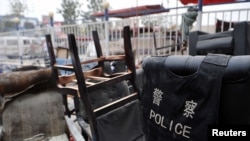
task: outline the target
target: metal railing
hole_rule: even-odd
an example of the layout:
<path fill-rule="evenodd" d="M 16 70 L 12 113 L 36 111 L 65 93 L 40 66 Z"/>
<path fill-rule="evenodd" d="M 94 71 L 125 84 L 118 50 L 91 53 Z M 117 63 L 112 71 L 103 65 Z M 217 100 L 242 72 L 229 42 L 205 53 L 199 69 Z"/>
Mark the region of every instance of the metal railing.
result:
<path fill-rule="evenodd" d="M 67 48 L 68 44 L 67 39 L 67 34 L 75 34 L 80 55 L 83 59 L 94 54 L 93 52 L 92 31 L 97 30 L 99 35 L 102 48 L 104 55 L 110 55 L 120 53 L 123 51 L 123 41 L 122 32 L 123 26 L 129 25 L 131 29 L 132 41 L 132 46 L 136 54 L 136 61 L 140 61 L 144 57 L 150 55 L 158 55 L 181 54 L 180 50 L 181 46 L 182 38 L 180 27 L 182 19 L 182 13 L 174 14 L 165 13 L 165 14 L 152 15 L 127 19 L 109 21 L 90 23 L 86 23 L 74 25 L 67 25 L 59 27 L 55 26 L 53 27 L 39 28 L 32 30 L 21 30 L 14 32 L 0 33 L 0 47 L 3 46 L 1 39 L 7 36 L 18 36 L 19 38 L 24 36 L 35 37 L 42 42 L 35 47 L 40 52 L 36 52 L 36 57 L 43 57 L 46 50 L 43 46 L 44 34 L 51 34 L 52 36 L 54 47 L 62 46 Z M 202 31 L 212 33 L 218 31 L 229 30 L 232 26 L 231 22 L 250 21 L 250 8 L 248 9 L 244 9 L 220 11 L 211 11 L 202 13 Z M 30 60 L 29 56 L 33 56 L 29 52 L 25 52 L 23 47 L 17 44 L 14 48 L 20 52 L 14 55 L 19 56 L 18 60 L 23 58 L 22 63 Z M 6 49 L 1 49 L 1 56 L 6 55 Z M 192 30 L 197 30 L 195 22 Z M 188 48 L 184 53 L 184 55 L 188 55 Z M 2 61 L 7 58 L 1 57 L 0 61 Z M 166 47 L 165 48 L 157 50 L 156 48 Z"/>

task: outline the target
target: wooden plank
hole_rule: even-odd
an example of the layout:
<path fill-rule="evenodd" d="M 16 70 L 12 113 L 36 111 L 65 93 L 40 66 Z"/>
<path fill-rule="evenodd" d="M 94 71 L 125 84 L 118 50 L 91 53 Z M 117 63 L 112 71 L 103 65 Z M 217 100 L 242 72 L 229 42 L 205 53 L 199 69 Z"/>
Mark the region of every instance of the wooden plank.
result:
<path fill-rule="evenodd" d="M 126 56 L 124 55 L 115 55 L 113 56 L 106 56 L 105 59 L 107 61 L 112 61 L 125 60 L 126 58 Z"/>
<path fill-rule="evenodd" d="M 72 119 L 71 119 L 67 116 L 65 116 L 66 123 L 69 130 L 71 134 L 74 139 L 74 141 L 85 141 L 85 140 L 78 129 L 77 128 L 74 123 Z"/>
<path fill-rule="evenodd" d="M 106 77 L 93 76 L 89 76 L 86 78 L 88 78 L 101 81 L 107 81 L 111 79 Z"/>
<path fill-rule="evenodd" d="M 88 91 L 92 91 L 98 89 L 108 86 L 109 86 L 118 82 L 120 82 L 126 80 L 130 80 L 128 79 L 132 78 L 132 73 L 127 73 L 125 74 L 116 76 L 112 78 L 108 81 L 101 81 L 95 84 L 96 85 L 87 86 Z"/>
<path fill-rule="evenodd" d="M 95 85 L 97 83 L 86 81 L 84 82 L 89 86 Z"/>
<path fill-rule="evenodd" d="M 69 89 L 73 90 L 78 91 L 78 85 L 64 86 L 59 85 L 58 87 L 62 89 Z"/>
<path fill-rule="evenodd" d="M 98 68 L 96 68 L 89 71 L 85 71 L 84 73 L 84 77 L 87 78 L 90 76 L 102 76 L 103 72 L 102 68 L 100 67 Z"/>
<path fill-rule="evenodd" d="M 58 79 L 59 83 L 59 84 L 64 85 L 68 84 L 66 83 L 74 82 L 75 79 L 76 81 L 76 76 L 73 74 L 69 75 L 60 76 L 58 77 L 59 81 Z"/>
<path fill-rule="evenodd" d="M 55 64 L 54 67 L 54 68 L 64 70 L 68 70 L 73 71 L 74 70 L 73 66 L 67 65 L 59 65 Z"/>
<path fill-rule="evenodd" d="M 82 64 L 87 64 L 101 61 L 105 61 L 105 57 L 102 56 L 102 57 L 97 58 L 84 61 L 80 62 Z"/>

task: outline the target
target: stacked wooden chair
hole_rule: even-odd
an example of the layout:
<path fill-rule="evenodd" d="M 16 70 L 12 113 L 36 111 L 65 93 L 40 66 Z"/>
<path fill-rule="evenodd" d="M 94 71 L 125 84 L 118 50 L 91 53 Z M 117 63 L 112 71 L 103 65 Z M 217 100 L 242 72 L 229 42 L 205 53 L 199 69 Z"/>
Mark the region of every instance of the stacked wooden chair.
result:
<path fill-rule="evenodd" d="M 92 32 L 97 54 L 97 58 L 89 60 L 80 61 L 78 53 L 78 50 L 74 34 L 68 34 L 69 52 L 72 62 L 72 64 L 58 65 L 56 63 L 51 40 L 50 35 L 46 35 L 51 62 L 51 66 L 53 73 L 53 79 L 55 80 L 55 84 L 59 88 L 61 93 L 72 93 L 77 96 L 74 97 L 76 105 L 75 110 L 76 118 L 82 130 L 82 134 L 86 140 L 101 141 L 106 141 L 115 140 L 126 141 L 143 140 L 142 122 L 138 90 L 136 83 L 136 71 L 134 57 L 131 44 L 130 35 L 130 26 L 125 26 L 123 30 L 124 44 L 124 55 L 107 56 L 103 56 L 98 35 L 96 31 Z M 120 83 L 125 83 L 125 81 L 129 81 L 133 87 L 133 93 L 129 93 L 111 98 L 108 89 Z M 105 62 L 120 61 L 125 59 L 127 68 L 124 72 L 112 73 L 107 73 L 105 70 Z M 97 62 L 98 65 L 90 70 L 86 71 L 82 71 L 82 64 Z M 73 74 L 65 76 L 61 76 L 58 74 L 58 70 L 64 70 L 73 71 Z M 92 93 L 104 88 L 108 91 L 100 93 L 95 93 L 95 99 L 91 98 Z M 114 90 L 118 93 L 122 93 L 127 87 L 123 85 L 124 89 Z M 97 106 L 93 106 L 93 102 L 97 101 L 102 103 Z M 69 116 L 74 113 L 68 109 L 65 109 Z M 105 97 L 109 97 L 109 101 L 102 102 Z M 90 133 L 88 129 L 87 124 L 90 128 Z M 84 112 L 84 116 L 80 115 Z"/>

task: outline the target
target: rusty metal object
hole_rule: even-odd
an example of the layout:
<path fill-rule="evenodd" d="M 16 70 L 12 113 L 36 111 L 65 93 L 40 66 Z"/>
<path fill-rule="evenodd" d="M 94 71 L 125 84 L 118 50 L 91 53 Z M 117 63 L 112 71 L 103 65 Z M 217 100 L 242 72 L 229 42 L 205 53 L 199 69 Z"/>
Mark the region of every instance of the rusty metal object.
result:
<path fill-rule="evenodd" d="M 47 69 L 32 70 L 28 71 L 24 71 L 12 72 L 4 73 L 0 74 L 0 95 L 12 95 L 21 91 L 22 91 L 35 84 L 42 81 L 49 80 L 51 77 L 51 69 L 49 68 L 45 68 Z"/>

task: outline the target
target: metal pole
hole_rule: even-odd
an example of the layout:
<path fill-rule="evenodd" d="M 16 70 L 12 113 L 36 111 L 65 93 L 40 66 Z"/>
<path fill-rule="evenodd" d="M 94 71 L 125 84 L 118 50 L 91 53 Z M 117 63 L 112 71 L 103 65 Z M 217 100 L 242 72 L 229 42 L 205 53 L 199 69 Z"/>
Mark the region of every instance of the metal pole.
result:
<path fill-rule="evenodd" d="M 106 51 L 106 56 L 108 56 L 110 51 L 109 48 L 108 44 L 109 40 L 109 33 L 108 18 L 109 18 L 108 15 L 108 7 L 106 7 L 104 13 L 105 11 L 104 17 L 105 15 L 105 35 L 106 41 L 105 39 Z"/>
<path fill-rule="evenodd" d="M 52 28 L 54 25 L 54 20 L 52 15 L 50 18 L 50 24 Z"/>
<path fill-rule="evenodd" d="M 53 16 L 54 18 L 54 13 L 53 12 L 49 12 L 49 16 L 48 14 L 50 21 L 50 26 L 53 27 L 54 25 L 54 21 Z"/>
<path fill-rule="evenodd" d="M 178 10 L 179 8 L 177 7 L 179 7 L 178 2 L 177 0 L 176 3 L 176 25 L 178 25 L 178 13 L 179 15 Z M 174 32 L 176 33 L 175 38 L 175 44 L 179 43 L 178 42 L 178 37 L 177 30 Z M 175 54 L 177 54 L 177 46 L 175 46 Z M 170 53 L 171 52 L 171 48 L 169 48 Z M 170 38 L 170 40 L 171 40 L 171 39 Z"/>
<path fill-rule="evenodd" d="M 105 8 L 105 21 L 108 21 L 109 19 L 108 12 L 108 8 Z"/>
<path fill-rule="evenodd" d="M 200 30 L 201 30 L 202 20 L 202 10 L 203 4 L 203 0 L 199 0 L 198 3 L 198 15 L 197 19 L 198 17 L 197 22 L 197 29 Z"/>
<path fill-rule="evenodd" d="M 16 31 L 19 31 L 19 23 L 16 23 Z"/>

